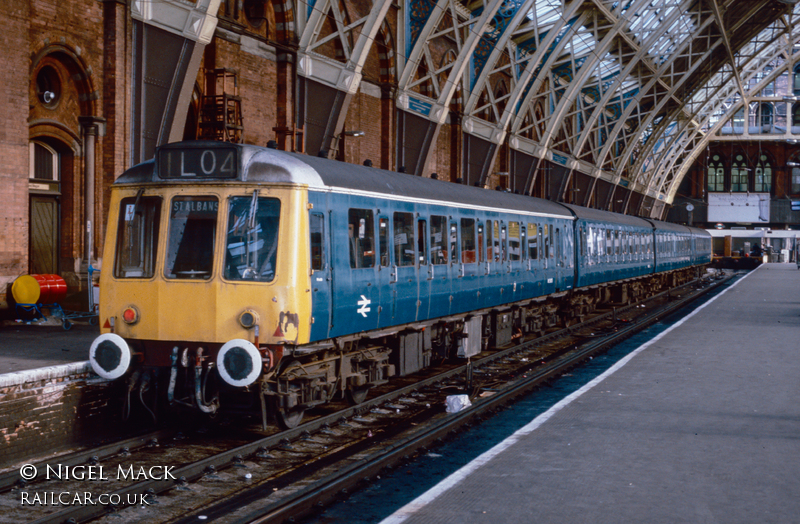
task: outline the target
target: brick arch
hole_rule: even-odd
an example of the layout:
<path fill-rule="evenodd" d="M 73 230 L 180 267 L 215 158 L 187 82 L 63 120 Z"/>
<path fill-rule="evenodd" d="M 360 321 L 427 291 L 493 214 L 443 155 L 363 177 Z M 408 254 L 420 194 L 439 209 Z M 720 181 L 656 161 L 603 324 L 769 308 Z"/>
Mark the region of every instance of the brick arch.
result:
<path fill-rule="evenodd" d="M 91 71 L 78 52 L 64 44 L 46 45 L 32 57 L 30 68 L 31 89 L 35 98 L 35 91 L 36 75 L 44 66 L 49 65 L 54 67 L 60 72 L 62 87 L 68 84 L 72 86 L 77 94 L 77 109 L 79 113 L 75 116 L 96 116 L 99 96 L 94 86 L 94 79 Z"/>

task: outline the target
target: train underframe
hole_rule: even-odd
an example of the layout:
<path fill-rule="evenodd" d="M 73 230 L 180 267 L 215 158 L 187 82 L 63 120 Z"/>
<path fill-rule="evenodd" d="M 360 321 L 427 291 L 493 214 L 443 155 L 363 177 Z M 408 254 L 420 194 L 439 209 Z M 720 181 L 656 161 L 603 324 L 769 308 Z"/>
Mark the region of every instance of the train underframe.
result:
<path fill-rule="evenodd" d="M 406 376 L 445 360 L 472 356 L 485 350 L 509 346 L 518 338 L 542 335 L 549 331 L 581 322 L 596 310 L 627 305 L 691 281 L 700 275 L 703 267 L 693 267 L 575 290 L 473 312 L 406 325 L 383 331 L 362 333 L 299 347 L 283 346 L 281 352 L 268 349 L 260 379 L 246 388 L 233 388 L 224 383 L 215 372 L 213 359 L 204 357 L 202 348 L 178 350 L 173 360 L 167 383 L 168 403 L 172 406 L 188 406 L 214 415 L 220 407 L 224 411 L 259 412 L 264 428 L 272 421 L 285 428 L 295 427 L 300 423 L 306 410 L 338 398 L 345 398 L 354 404 L 363 402 L 371 388 L 384 384 L 393 376 Z M 129 379 L 129 395 L 138 388 L 141 401 L 147 406 L 143 393 L 152 388 L 161 370 L 136 370 Z"/>

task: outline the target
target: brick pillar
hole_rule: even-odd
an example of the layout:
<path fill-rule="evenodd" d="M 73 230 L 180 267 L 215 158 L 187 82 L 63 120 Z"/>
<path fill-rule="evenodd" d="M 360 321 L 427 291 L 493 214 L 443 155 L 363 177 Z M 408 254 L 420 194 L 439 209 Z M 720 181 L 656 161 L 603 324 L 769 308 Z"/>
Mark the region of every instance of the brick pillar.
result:
<path fill-rule="evenodd" d="M 460 112 L 451 110 L 449 115 L 450 119 L 450 181 L 456 181 L 464 176 L 463 156 L 463 143 L 462 120 L 462 115 Z"/>
<path fill-rule="evenodd" d="M 381 83 L 381 127 L 380 150 L 380 168 L 388 170 L 392 170 L 395 168 L 393 155 L 394 151 L 396 119 L 395 99 L 397 91 L 397 85 L 388 83 Z"/>

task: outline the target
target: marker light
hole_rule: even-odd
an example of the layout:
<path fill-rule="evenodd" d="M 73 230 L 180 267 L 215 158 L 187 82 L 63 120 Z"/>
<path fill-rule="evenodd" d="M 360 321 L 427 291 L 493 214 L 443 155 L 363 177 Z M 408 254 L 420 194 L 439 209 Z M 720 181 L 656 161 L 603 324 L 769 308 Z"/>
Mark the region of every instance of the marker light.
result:
<path fill-rule="evenodd" d="M 249 329 L 255 326 L 258 322 L 258 316 L 256 312 L 252 310 L 248 309 L 240 314 L 239 319 L 240 324 L 245 328 Z"/>
<path fill-rule="evenodd" d="M 129 306 L 123 311 L 122 316 L 123 321 L 128 324 L 135 324 L 139 319 L 139 314 L 137 309 L 133 306 Z"/>

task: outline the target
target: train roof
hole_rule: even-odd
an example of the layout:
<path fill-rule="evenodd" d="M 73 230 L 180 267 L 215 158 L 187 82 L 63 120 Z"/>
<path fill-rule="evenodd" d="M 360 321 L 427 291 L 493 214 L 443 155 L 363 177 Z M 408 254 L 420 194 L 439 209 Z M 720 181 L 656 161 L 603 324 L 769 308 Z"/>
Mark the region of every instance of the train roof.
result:
<path fill-rule="evenodd" d="M 311 189 L 359 194 L 383 195 L 388 198 L 467 206 L 558 217 L 568 219 L 575 218 L 602 221 L 639 227 L 654 227 L 660 230 L 685 232 L 690 229 L 695 235 L 710 236 L 705 230 L 664 222 L 568 204 L 562 204 L 538 198 L 443 181 L 296 153 L 257 146 L 208 141 L 188 141 L 174 143 L 159 147 L 157 151 L 220 150 L 235 148 L 238 152 L 238 171 L 235 179 L 191 179 L 193 183 L 217 183 L 224 181 L 279 183 L 307 185 Z M 114 184 L 185 184 L 187 179 L 171 179 L 159 177 L 157 163 L 153 159 L 131 167 L 116 180 Z"/>
<path fill-rule="evenodd" d="M 543 199 L 449 182 L 340 162 L 305 155 L 291 154 L 301 161 L 315 169 L 325 186 L 353 191 L 363 191 L 410 199 L 451 203 L 509 211 L 543 214 L 572 219 L 572 215 L 559 204 Z"/>
<path fill-rule="evenodd" d="M 429 202 L 433 204 L 458 205 L 559 217 L 572 220 L 574 216 L 561 205 L 544 199 L 475 187 L 322 158 L 250 145 L 235 145 L 239 152 L 240 175 L 235 179 L 241 182 L 285 183 L 306 185 L 311 189 L 359 194 L 384 195 L 388 198 Z M 186 180 L 166 180 L 158 177 L 156 161 L 150 160 L 131 168 L 118 178 L 114 184 L 175 183 L 186 183 Z M 176 143 L 163 146 L 159 150 L 181 150 L 181 148 L 224 147 L 231 148 L 231 144 L 198 141 Z M 198 183 L 220 183 L 219 179 L 198 179 L 191 180 Z"/>
<path fill-rule="evenodd" d="M 572 211 L 578 219 L 591 220 L 614 223 L 624 225 L 652 229 L 652 224 L 645 219 L 634 216 L 615 213 L 608 211 L 589 208 L 564 203 L 563 205 Z"/>

